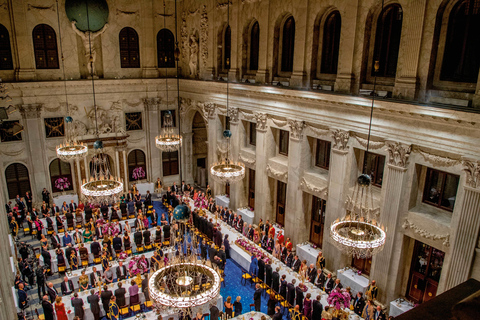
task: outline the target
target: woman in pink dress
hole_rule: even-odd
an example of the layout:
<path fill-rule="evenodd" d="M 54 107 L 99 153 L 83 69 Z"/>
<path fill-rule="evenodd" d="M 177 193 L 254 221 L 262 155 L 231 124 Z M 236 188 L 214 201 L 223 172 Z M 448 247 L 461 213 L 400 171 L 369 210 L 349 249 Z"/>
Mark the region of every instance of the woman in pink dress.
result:
<path fill-rule="evenodd" d="M 57 319 L 58 320 L 68 320 L 66 313 L 64 304 L 60 296 L 57 296 L 55 300 L 54 306 L 55 308 Z"/>

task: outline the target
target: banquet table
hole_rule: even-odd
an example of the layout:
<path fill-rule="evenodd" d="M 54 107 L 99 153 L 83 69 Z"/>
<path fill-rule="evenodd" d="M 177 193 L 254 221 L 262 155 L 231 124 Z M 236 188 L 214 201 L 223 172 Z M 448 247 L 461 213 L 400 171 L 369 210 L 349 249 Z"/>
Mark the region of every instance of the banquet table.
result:
<path fill-rule="evenodd" d="M 150 191 L 151 194 L 155 193 L 154 183 L 138 183 L 140 184 L 136 184 L 137 190 L 141 193 L 139 194 L 144 195 L 148 192 L 146 191 Z"/>
<path fill-rule="evenodd" d="M 68 206 L 71 202 L 71 200 L 74 200 L 75 203 L 78 204 L 78 195 L 74 194 L 68 194 L 64 195 L 61 195 L 53 197 L 53 202 L 51 203 L 55 203 L 58 207 L 61 207 L 64 201 Z"/>
<path fill-rule="evenodd" d="M 399 298 L 395 300 L 390 302 L 390 304 L 389 315 L 395 317 L 414 308 L 414 306 L 410 303 L 402 299 Z"/>
<path fill-rule="evenodd" d="M 228 208 L 229 207 L 230 199 L 225 195 L 219 195 L 215 197 L 215 204 L 219 206 L 226 207 Z"/>
<path fill-rule="evenodd" d="M 14 261 L 13 257 L 10 257 L 10 262 L 12 271 L 14 278 L 16 275 L 16 270 Z"/>
<path fill-rule="evenodd" d="M 243 219 L 245 223 L 254 225 L 253 224 L 254 215 L 254 211 L 251 211 L 247 208 L 240 208 L 242 209 L 237 209 L 237 215 L 242 215 L 242 219 Z"/>
<path fill-rule="evenodd" d="M 369 282 L 369 280 L 363 276 L 358 274 L 350 269 L 342 269 L 337 271 L 337 278 L 340 279 L 342 284 L 344 288 L 349 286 L 354 294 L 361 292 L 365 295 Z"/>
<path fill-rule="evenodd" d="M 304 245 L 297 244 L 296 247 L 296 253 L 301 261 L 306 260 L 308 264 L 308 265 L 312 264 L 316 265 L 316 261 L 318 254 L 321 250 L 314 248 L 309 244 L 302 244 Z"/>

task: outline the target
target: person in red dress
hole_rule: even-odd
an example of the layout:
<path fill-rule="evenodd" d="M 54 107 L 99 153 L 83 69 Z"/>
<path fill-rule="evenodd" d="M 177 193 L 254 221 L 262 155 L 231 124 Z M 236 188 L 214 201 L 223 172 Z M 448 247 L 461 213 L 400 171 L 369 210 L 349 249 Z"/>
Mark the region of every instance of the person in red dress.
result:
<path fill-rule="evenodd" d="M 55 300 L 55 304 L 54 305 L 56 313 L 57 319 L 58 320 L 68 320 L 66 313 L 64 304 L 60 296 L 57 296 Z"/>

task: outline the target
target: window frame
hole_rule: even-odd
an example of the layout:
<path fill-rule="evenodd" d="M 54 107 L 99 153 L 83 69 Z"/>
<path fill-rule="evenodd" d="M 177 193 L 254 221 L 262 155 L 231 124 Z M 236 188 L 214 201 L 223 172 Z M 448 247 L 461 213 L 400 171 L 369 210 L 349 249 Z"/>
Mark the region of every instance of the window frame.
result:
<path fill-rule="evenodd" d="M 147 162 L 146 155 L 144 151 L 140 149 L 134 149 L 129 152 L 129 153 L 127 157 L 128 177 L 129 181 L 135 181 L 144 180 L 148 179 Z M 133 177 L 133 170 L 138 167 L 142 167 L 145 172 L 145 178 L 135 180 Z M 135 162 L 130 162 L 131 158 L 131 155 L 133 155 Z M 143 155 L 143 163 L 139 160 L 139 156 L 140 158 L 142 157 L 138 155 Z"/>
<path fill-rule="evenodd" d="M 9 195 L 9 199 L 15 199 L 17 194 L 23 197 L 26 191 L 30 192 L 31 190 L 30 174 L 27 166 L 19 162 L 15 162 L 10 164 L 5 168 L 4 173 L 5 181 L 7 189 L 7 194 Z M 7 177 L 7 170 L 13 166 L 15 173 L 15 181 L 10 181 Z M 18 167 L 24 167 L 26 172 L 26 177 L 19 177 L 19 172 Z M 11 191 L 9 187 L 13 184 L 16 184 L 16 192 Z M 25 191 L 21 183 L 23 182 L 28 182 L 28 187 Z"/>
<path fill-rule="evenodd" d="M 324 230 L 325 225 L 326 207 L 327 201 L 312 194 L 312 202 L 310 222 L 311 224 L 310 226 L 309 241 L 313 243 L 322 249 L 323 244 L 323 240 L 325 229 Z M 321 234 L 319 243 L 312 241 L 312 233 L 314 226 L 314 222 L 320 223 L 321 227 Z M 318 212 L 320 212 L 318 221 L 316 218 Z"/>
<path fill-rule="evenodd" d="M 54 29 L 50 26 L 46 24 L 38 24 L 33 28 L 32 33 L 33 44 L 35 65 L 36 69 L 42 70 L 45 69 L 49 70 L 52 69 L 59 69 L 59 57 L 57 39 L 57 35 Z M 54 37 L 54 41 L 50 43 L 55 45 L 50 47 L 47 41 L 47 36 L 51 36 Z M 42 48 L 38 47 L 40 40 L 36 41 L 38 40 L 40 35 L 43 37 Z M 49 62 L 52 61 L 57 64 L 50 65 Z M 42 57 L 38 56 L 41 52 L 43 52 Z M 43 60 L 40 58 L 45 58 L 44 62 L 40 63 Z M 47 59 L 54 57 L 56 59 Z M 41 34 L 36 33 L 41 31 Z"/>
<path fill-rule="evenodd" d="M 286 195 L 287 189 L 287 184 L 282 181 L 278 180 L 277 180 L 276 201 L 276 216 L 275 218 L 277 223 L 283 226 L 285 221 L 286 207 L 286 203 L 287 193 Z M 279 213 L 282 208 L 283 210 L 283 216 L 284 220 L 281 224 L 278 219 Z M 284 188 L 284 192 L 282 192 L 283 190 Z M 279 201 L 282 200 L 284 201 Z"/>
<path fill-rule="evenodd" d="M 230 25 L 226 24 L 223 31 L 222 38 L 222 59 L 221 66 L 223 71 L 226 72 L 231 69 L 231 29 Z M 227 38 L 228 35 L 228 40 Z"/>
<path fill-rule="evenodd" d="M 371 180 L 371 184 L 374 186 L 381 188 L 383 183 L 383 178 L 385 171 L 386 157 L 383 155 L 365 151 L 364 154 L 363 164 L 362 168 L 367 168 L 367 163 L 368 155 L 372 155 L 376 157 L 374 161 L 375 161 L 374 166 L 374 170 L 375 175 L 370 174 L 370 172 L 365 172 L 370 176 Z M 383 159 L 383 168 L 381 176 L 381 181 L 379 184 L 378 180 L 379 176 L 378 172 L 379 168 L 379 163 L 380 159 Z"/>
<path fill-rule="evenodd" d="M 336 76 L 338 71 L 338 64 L 340 44 L 341 32 L 341 15 L 338 10 L 334 10 L 327 15 L 323 23 L 322 34 L 322 40 L 321 44 L 320 57 L 318 57 L 319 63 L 319 71 L 317 75 L 318 78 L 322 78 L 322 75 L 327 76 Z M 329 60 L 336 61 L 335 65 L 334 70 L 325 72 L 325 68 L 324 64 L 327 63 L 325 55 L 326 47 L 329 43 L 332 47 L 333 45 L 333 50 Z M 339 20 L 335 23 L 331 22 L 334 26 L 334 31 L 339 31 L 336 33 L 332 36 L 331 25 L 328 23 L 335 18 Z M 331 41 L 327 41 L 327 37 L 330 37 Z"/>
<path fill-rule="evenodd" d="M 259 57 L 260 34 L 259 22 L 258 21 L 254 21 L 249 31 L 248 52 L 248 66 L 247 71 L 253 73 L 258 71 Z M 254 30 L 258 30 L 258 32 L 254 35 Z M 252 62 L 253 64 L 253 69 L 252 66 Z M 255 57 L 255 53 L 256 51 L 256 55 Z M 256 68 L 255 66 L 256 63 Z"/>
<path fill-rule="evenodd" d="M 456 189 L 455 197 L 457 196 L 460 177 L 459 175 L 454 174 L 436 169 L 427 166 L 427 171 L 425 177 L 423 192 L 422 197 L 422 203 L 424 203 L 450 212 L 454 212 L 453 211 L 455 207 L 456 199 L 451 209 L 448 207 L 442 206 L 441 203 L 445 191 L 445 187 L 447 180 L 447 176 L 451 176 L 456 178 L 458 182 Z M 437 203 L 432 202 L 427 199 L 432 186 L 432 175 L 437 172 L 441 181 L 441 189 L 438 194 L 438 199 Z"/>
<path fill-rule="evenodd" d="M 281 26 L 279 32 L 278 60 L 278 76 L 285 76 L 289 77 L 293 71 L 294 66 L 295 42 L 296 24 L 293 15 L 286 16 Z M 285 40 L 286 33 L 285 26 L 290 21 L 292 21 L 292 27 L 293 35 L 290 35 L 292 45 L 290 50 L 288 50 L 292 52 L 287 52 Z M 291 54 L 291 60 L 288 61 L 288 66 L 284 66 L 284 60 L 287 64 L 286 58 L 284 57 L 285 53 Z M 288 68 L 291 62 L 291 70 L 284 70 Z"/>
<path fill-rule="evenodd" d="M 7 28 L 2 24 L 0 24 L 0 70 L 13 70 L 14 68 L 11 43 L 10 38 L 10 34 Z"/>
<path fill-rule="evenodd" d="M 173 33 L 167 28 L 163 28 L 158 31 L 156 38 L 157 44 L 157 66 L 160 70 L 160 68 L 175 68 L 175 37 Z M 164 45 L 165 46 L 161 47 L 166 49 L 160 50 L 160 41 L 162 36 L 167 36 L 169 37 L 163 41 Z M 167 57 L 167 61 L 165 63 L 165 57 Z M 163 53 L 165 55 L 160 55 Z M 171 40 L 171 43 L 168 42 Z"/>
<path fill-rule="evenodd" d="M 330 159 L 331 147 L 331 142 L 329 141 L 324 140 L 320 139 L 316 139 L 315 158 L 315 167 L 318 167 L 327 170 L 329 170 Z M 324 158 L 322 162 L 320 162 L 319 155 L 321 149 L 324 149 Z"/>
<path fill-rule="evenodd" d="M 287 156 L 288 158 L 289 148 L 289 131 L 285 130 L 279 129 L 279 140 L 278 152 L 280 155 Z M 285 145 L 286 145 L 285 149 L 282 148 L 284 138 L 286 141 Z"/>
<path fill-rule="evenodd" d="M 248 204 L 254 211 L 255 203 L 255 185 L 256 173 L 254 169 L 252 169 L 248 168 Z"/>
<path fill-rule="evenodd" d="M 256 139 L 257 135 L 256 128 L 256 123 L 252 122 L 249 122 L 249 145 L 255 146 L 256 148 Z"/>
<path fill-rule="evenodd" d="M 62 162 L 59 158 L 55 158 L 57 159 L 52 160 L 49 165 L 49 173 L 52 191 L 52 193 L 55 193 L 62 192 L 62 190 L 55 187 L 55 182 L 58 178 L 65 177 L 69 179 L 70 185 L 68 189 L 64 189 L 63 191 L 73 191 L 74 189 L 73 177 L 72 172 L 72 167 L 70 163 L 68 162 Z M 52 176 L 52 166 L 56 163 L 58 167 L 58 170 L 59 174 L 54 176 L 53 174 Z M 63 173 L 62 170 L 62 165 L 65 166 L 69 165 L 68 166 L 68 173 Z"/>
<path fill-rule="evenodd" d="M 129 27 L 125 27 L 119 31 L 119 42 L 120 64 L 121 68 L 140 68 L 140 55 L 139 38 L 138 34 L 134 28 Z M 126 38 L 126 41 L 122 41 L 122 36 Z M 125 32 L 127 34 L 121 34 Z"/>

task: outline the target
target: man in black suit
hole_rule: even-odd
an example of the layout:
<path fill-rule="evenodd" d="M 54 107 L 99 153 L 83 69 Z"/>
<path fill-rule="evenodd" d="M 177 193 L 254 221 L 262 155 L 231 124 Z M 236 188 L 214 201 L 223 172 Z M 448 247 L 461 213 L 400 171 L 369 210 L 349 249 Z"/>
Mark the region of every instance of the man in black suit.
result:
<path fill-rule="evenodd" d="M 44 265 L 47 270 L 44 270 L 46 273 L 48 269 L 49 270 L 48 275 L 50 275 L 52 274 L 51 267 L 51 255 L 47 249 L 47 247 L 46 245 L 42 247 L 41 251 L 41 255 L 43 259 L 44 263 Z M 37 278 L 38 280 L 38 276 L 37 274 Z M 42 272 L 43 274 L 43 271 Z M 40 298 L 40 295 L 39 296 Z"/>
<path fill-rule="evenodd" d="M 275 309 L 275 313 L 272 318 L 272 320 L 282 320 L 283 317 L 280 311 L 281 309 L 281 307 L 280 306 L 276 306 Z M 312 318 L 315 319 L 317 318 Z M 320 319 L 319 317 L 318 319 Z"/>
<path fill-rule="evenodd" d="M 53 285 L 53 283 L 49 282 L 47 286 L 47 293 L 49 297 L 51 303 L 55 302 L 55 298 L 57 297 L 58 293 L 56 289 Z"/>
<path fill-rule="evenodd" d="M 66 250 L 65 248 L 66 259 L 70 260 L 70 258 L 75 251 L 76 250 L 72 248 L 72 244 L 70 244 L 72 243 L 68 244 Z"/>
<path fill-rule="evenodd" d="M 85 217 L 85 221 L 88 222 L 89 222 L 92 217 L 92 207 L 91 209 L 90 205 L 86 205 L 84 209 Z"/>
<path fill-rule="evenodd" d="M 105 285 L 103 288 L 104 291 L 101 294 L 101 298 L 105 314 L 108 314 L 109 312 L 109 306 L 110 300 L 113 294 L 109 289 L 108 291 L 108 287 Z"/>
<path fill-rule="evenodd" d="M 74 313 L 76 318 L 77 317 L 81 320 L 84 318 L 84 307 L 83 309 L 84 304 L 83 299 L 79 298 L 78 297 L 78 293 L 74 292 L 74 297 L 71 301 L 72 306 L 74 309 Z"/>
<path fill-rule="evenodd" d="M 43 188 L 42 195 L 42 200 L 46 203 L 47 207 L 49 207 L 50 195 L 49 191 L 45 188 Z"/>
<path fill-rule="evenodd" d="M 357 295 L 353 301 L 353 305 L 354 309 L 353 310 L 357 315 L 361 316 L 363 311 L 365 307 L 365 300 L 363 297 L 363 292 L 358 292 Z"/>
<path fill-rule="evenodd" d="M 49 296 L 48 295 L 44 295 L 42 299 L 42 306 L 45 320 L 54 320 L 54 310 L 53 306 L 48 300 Z"/>
<path fill-rule="evenodd" d="M 41 297 L 44 295 L 46 295 L 45 286 L 45 277 L 46 269 L 41 267 L 39 267 L 36 271 L 37 284 L 38 296 Z M 43 295 L 40 295 L 40 293 L 42 290 Z"/>
<path fill-rule="evenodd" d="M 272 289 L 276 292 L 278 293 L 279 291 L 279 284 L 280 274 L 279 276 L 280 267 L 277 267 L 275 271 L 272 274 Z"/>
<path fill-rule="evenodd" d="M 272 286 L 272 262 L 270 259 L 267 264 L 265 266 L 265 284 L 270 287 Z"/>
<path fill-rule="evenodd" d="M 102 277 L 100 272 L 98 271 L 97 271 L 96 267 L 93 267 L 92 272 L 90 275 L 90 283 L 92 287 L 96 287 L 98 282 L 100 281 L 101 282 Z"/>
<path fill-rule="evenodd" d="M 142 287 L 141 289 L 144 294 L 145 300 L 148 301 L 150 300 L 148 286 L 148 280 L 149 282 L 148 276 L 149 275 L 145 274 L 144 279 L 142 281 Z"/>
<path fill-rule="evenodd" d="M 99 299 L 98 295 L 95 294 L 95 290 L 93 289 L 89 292 L 92 294 L 87 297 L 87 301 L 90 305 L 90 309 L 93 315 L 95 320 L 99 320 L 100 318 L 100 312 Z"/>
<path fill-rule="evenodd" d="M 312 303 L 312 319 L 321 319 L 321 314 L 323 310 L 323 307 L 320 301 L 321 300 L 321 296 L 319 295 L 318 294 L 316 298 Z"/>
<path fill-rule="evenodd" d="M 25 198 L 27 208 L 30 213 L 32 210 L 32 198 L 31 194 L 27 191 L 25 195 L 25 196 L 24 200 Z"/>
<path fill-rule="evenodd" d="M 17 295 L 18 293 L 18 301 L 19 305 L 17 306 L 21 309 L 24 309 L 28 307 L 28 297 L 26 291 L 25 292 L 23 283 L 20 283 L 18 286 Z"/>
<path fill-rule="evenodd" d="M 127 195 L 126 200 L 127 198 L 127 202 L 135 200 L 134 199 L 134 193 L 133 195 L 132 190 L 130 190 Z"/>
<path fill-rule="evenodd" d="M 336 289 L 339 288 L 337 289 L 342 289 L 343 287 L 344 286 L 340 283 L 340 279 L 337 278 L 335 281 L 335 285 L 334 283 L 333 288 L 332 290 Z"/>
<path fill-rule="evenodd" d="M 255 311 L 260 312 L 261 302 L 262 289 L 261 289 L 259 284 L 256 284 L 256 289 L 253 296 L 255 307 Z"/>
<path fill-rule="evenodd" d="M 150 193 L 148 189 L 147 192 L 145 196 L 145 199 L 144 204 L 145 208 L 147 211 L 147 217 L 148 215 L 148 206 L 152 205 L 152 198 Z M 118 298 L 117 301 L 118 303 Z"/>
<path fill-rule="evenodd" d="M 71 204 L 70 202 L 69 207 L 70 212 L 72 212 L 72 213 L 76 211 L 77 207 L 77 204 L 73 201 L 75 200 L 71 200 Z"/>
<path fill-rule="evenodd" d="M 289 250 L 287 250 L 287 254 L 285 260 L 287 267 L 292 267 L 294 261 L 294 257 L 293 253 Z"/>
<path fill-rule="evenodd" d="M 134 233 L 134 241 L 137 247 L 141 247 L 142 245 L 143 239 L 142 232 L 139 230 Z"/>
<path fill-rule="evenodd" d="M 59 207 L 54 203 L 52 205 L 52 210 L 54 215 L 57 213 L 61 214 L 61 211 Z"/>
<path fill-rule="evenodd" d="M 304 294 L 307 290 L 303 283 L 300 283 L 296 288 L 296 305 L 298 305 L 301 312 L 303 311 L 303 306 Z"/>
<path fill-rule="evenodd" d="M 103 219 L 103 220 L 108 221 L 109 219 L 109 214 L 108 210 L 109 208 L 107 204 L 105 203 L 101 205 L 100 209 Z"/>
<path fill-rule="evenodd" d="M 176 186 L 176 182 L 175 181 L 170 189 L 171 191 L 176 193 L 177 191 L 178 193 L 179 189 L 177 185 Z"/>
<path fill-rule="evenodd" d="M 286 299 L 289 304 L 293 306 L 294 305 L 295 297 L 295 284 L 296 280 L 294 279 L 292 279 L 292 282 L 287 284 L 287 295 Z"/>
<path fill-rule="evenodd" d="M 327 278 L 324 284 L 325 292 L 329 294 L 332 290 L 334 285 L 334 281 L 333 281 L 331 273 L 330 272 L 327 276 Z"/>
<path fill-rule="evenodd" d="M 294 262 L 293 260 L 292 267 L 293 271 L 298 272 L 299 272 L 299 269 L 301 265 L 301 262 L 297 255 L 294 256 Z"/>
<path fill-rule="evenodd" d="M 55 231 L 54 230 L 51 236 L 51 239 L 52 247 L 57 248 L 57 246 L 62 245 L 62 242 L 60 236 L 59 237 Z"/>
<path fill-rule="evenodd" d="M 215 263 L 214 257 L 217 255 L 217 250 L 215 249 L 215 245 L 212 243 L 211 247 L 210 247 L 208 252 L 210 261 L 213 263 L 211 264 Z"/>
<path fill-rule="evenodd" d="M 151 242 L 151 233 L 148 229 L 144 231 L 143 232 L 143 236 L 142 234 L 144 241 L 145 245 L 149 245 Z"/>
<path fill-rule="evenodd" d="M 96 241 L 96 237 L 94 237 L 90 247 L 91 249 L 92 254 L 94 254 L 94 256 L 98 256 L 99 255 L 101 250 L 101 246 L 99 242 Z"/>
<path fill-rule="evenodd" d="M 118 282 L 117 287 L 118 285 L 118 289 L 115 290 L 116 303 L 120 308 L 126 305 L 125 296 L 126 292 L 125 288 L 122 287 L 122 283 L 120 282 Z"/>
<path fill-rule="evenodd" d="M 126 266 L 124 266 L 122 261 L 119 261 L 119 264 L 117 268 L 116 267 L 117 281 L 120 281 L 126 279 L 127 275 L 127 271 Z M 118 296 L 117 298 L 117 305 L 118 303 Z M 119 304 L 119 306 L 124 306 L 121 304 Z"/>
<path fill-rule="evenodd" d="M 64 277 L 64 281 L 61 283 L 61 287 L 62 295 L 64 296 L 69 295 L 73 292 L 75 291 L 74 286 L 72 280 L 70 280 L 66 277 Z"/>
<path fill-rule="evenodd" d="M 118 234 L 113 238 L 112 242 L 113 248 L 115 252 L 118 252 L 122 250 L 122 240 L 119 236 L 119 234 Z"/>
<path fill-rule="evenodd" d="M 314 284 L 315 279 L 317 275 L 317 271 L 315 267 L 314 268 L 314 264 L 310 264 L 309 269 L 307 271 L 307 276 L 309 281 L 313 284 Z"/>
<path fill-rule="evenodd" d="M 163 230 L 164 240 L 169 240 L 170 238 L 170 225 L 167 224 L 163 226 Z"/>
<path fill-rule="evenodd" d="M 5 204 L 6 212 L 7 213 L 13 212 L 12 211 L 12 205 L 11 207 L 12 202 L 10 200 L 9 202 Z"/>
<path fill-rule="evenodd" d="M 375 320 L 386 320 L 386 314 L 382 311 L 382 307 L 379 305 L 378 305 L 375 312 L 374 317 Z"/>
<path fill-rule="evenodd" d="M 314 285 L 315 285 L 319 288 L 323 288 L 324 284 L 326 280 L 326 278 L 323 272 L 323 270 L 319 269 L 317 270 L 317 274 L 314 281 Z"/>
<path fill-rule="evenodd" d="M 265 263 L 263 259 L 259 258 L 258 261 L 258 271 L 257 276 L 262 282 L 265 281 Z"/>

